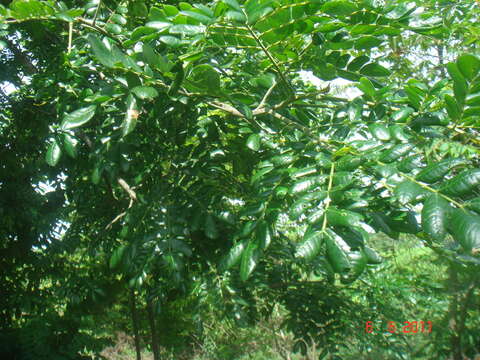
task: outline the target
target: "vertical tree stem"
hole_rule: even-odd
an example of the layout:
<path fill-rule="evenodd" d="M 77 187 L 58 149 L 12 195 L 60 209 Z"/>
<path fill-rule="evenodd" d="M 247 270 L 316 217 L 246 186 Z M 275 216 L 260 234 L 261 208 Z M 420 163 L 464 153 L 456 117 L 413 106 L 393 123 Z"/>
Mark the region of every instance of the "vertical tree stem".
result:
<path fill-rule="evenodd" d="M 68 47 L 67 54 L 70 54 L 72 46 L 73 30 L 73 22 L 69 22 L 69 28 L 68 43 Z"/>
<path fill-rule="evenodd" d="M 449 279 L 449 290 L 451 297 L 450 296 L 449 313 L 449 325 L 451 333 L 451 336 L 452 360 L 462 360 L 461 337 L 458 326 L 458 299 L 457 292 L 458 276 L 457 271 L 453 262 L 450 262 L 449 269 L 450 276 Z"/>
<path fill-rule="evenodd" d="M 136 307 L 135 291 L 132 289 L 130 293 L 130 305 L 132 320 L 133 329 L 136 354 L 136 360 L 141 360 L 141 350 L 140 346 L 139 327 L 138 315 Z"/>
<path fill-rule="evenodd" d="M 148 295 L 147 298 L 147 307 L 148 319 L 150 327 L 151 333 L 151 341 L 152 349 L 154 357 L 154 360 L 160 360 L 159 346 L 157 333 L 155 317 L 152 300 Z"/>

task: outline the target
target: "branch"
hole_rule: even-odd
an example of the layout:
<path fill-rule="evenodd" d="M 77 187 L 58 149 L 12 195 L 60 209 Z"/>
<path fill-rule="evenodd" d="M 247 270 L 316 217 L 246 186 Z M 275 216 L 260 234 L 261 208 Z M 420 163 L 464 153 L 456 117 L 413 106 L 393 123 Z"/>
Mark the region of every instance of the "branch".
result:
<path fill-rule="evenodd" d="M 95 12 L 93 20 L 92 25 L 95 26 L 97 18 L 99 11 L 100 8 L 102 4 L 102 0 L 99 0 L 98 5 Z"/>
<path fill-rule="evenodd" d="M 117 181 L 120 186 L 126 191 L 130 198 L 130 201 L 127 209 L 115 217 L 105 228 L 106 230 L 110 229 L 113 225 L 115 223 L 125 216 L 127 214 L 127 210 L 131 208 L 133 205 L 134 201 L 137 201 L 137 197 L 135 192 L 134 191 L 123 178 L 118 178 Z"/>
<path fill-rule="evenodd" d="M 115 41 L 118 45 L 122 46 L 122 42 L 111 34 L 102 28 L 98 26 L 91 21 L 80 17 L 75 20 L 83 26 L 90 28 L 106 36 Z M 35 17 L 37 18 L 15 19 L 8 19 L 3 22 L 9 24 L 13 24 L 36 20 L 39 21 L 55 21 L 70 22 L 64 19 L 51 17 Z"/>
<path fill-rule="evenodd" d="M 73 22 L 69 22 L 69 30 L 68 43 L 68 47 L 67 54 L 70 54 L 72 48 L 73 30 Z"/>
<path fill-rule="evenodd" d="M 108 32 L 94 23 L 94 22 L 80 17 L 76 19 L 80 24 L 84 26 L 92 29 L 108 37 L 113 40 L 118 44 L 121 46 L 122 42 L 118 39 L 116 37 L 112 37 L 112 34 Z"/>
<path fill-rule="evenodd" d="M 121 178 L 118 178 L 117 181 L 120 186 L 126 191 L 132 201 L 137 201 L 137 197 L 136 194 L 131 187 L 127 184 L 125 180 Z"/>
<path fill-rule="evenodd" d="M 332 162 L 330 172 L 328 185 L 327 192 L 327 199 L 325 200 L 325 204 L 324 217 L 322 227 L 322 232 L 326 231 L 327 223 L 327 212 L 331 201 L 330 197 L 330 193 L 332 188 L 335 163 L 336 162 Z"/>
<path fill-rule="evenodd" d="M 267 91 L 259 104 L 253 112 L 258 111 L 263 108 L 264 108 L 267 98 L 268 98 L 277 84 L 275 80 L 272 85 Z"/>
<path fill-rule="evenodd" d="M 38 70 L 33 64 L 30 58 L 27 54 L 20 50 L 14 42 L 10 40 L 6 37 L 4 37 L 3 40 L 7 45 L 8 47 L 12 52 L 16 61 L 17 62 L 23 65 L 26 71 L 29 75 L 32 75 L 38 72 Z"/>
<path fill-rule="evenodd" d="M 248 24 L 247 26 L 248 30 L 262 49 L 263 51 L 272 63 L 274 66 L 278 74 L 287 87 L 291 92 L 291 93 L 295 93 L 295 91 L 279 67 L 277 63 L 270 53 L 266 48 L 250 26 Z"/>

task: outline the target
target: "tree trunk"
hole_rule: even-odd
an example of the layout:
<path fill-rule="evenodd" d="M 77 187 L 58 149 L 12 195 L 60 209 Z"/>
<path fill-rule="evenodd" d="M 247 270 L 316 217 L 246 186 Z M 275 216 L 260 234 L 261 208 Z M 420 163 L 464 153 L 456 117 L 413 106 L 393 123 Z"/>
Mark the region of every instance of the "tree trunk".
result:
<path fill-rule="evenodd" d="M 132 288 L 130 295 L 130 305 L 132 320 L 133 329 L 136 354 L 136 360 L 141 360 L 141 350 L 140 345 L 139 328 L 139 324 L 137 311 L 136 306 L 135 292 Z"/>
<path fill-rule="evenodd" d="M 458 287 L 458 278 L 457 271 L 454 264 L 450 262 L 449 270 L 450 274 L 449 281 L 449 291 L 451 295 L 449 307 L 449 325 L 451 333 L 451 340 L 452 360 L 462 360 L 461 335 L 458 330 L 458 293 L 457 295 Z"/>
<path fill-rule="evenodd" d="M 151 341 L 152 349 L 154 357 L 154 360 L 160 360 L 159 346 L 156 326 L 154 310 L 152 301 L 147 295 L 147 309 L 148 317 L 151 333 Z"/>
<path fill-rule="evenodd" d="M 439 43 L 436 48 L 437 50 L 439 65 L 440 73 L 443 79 L 444 78 L 446 77 L 444 62 L 444 48 L 442 44 L 440 43 Z"/>

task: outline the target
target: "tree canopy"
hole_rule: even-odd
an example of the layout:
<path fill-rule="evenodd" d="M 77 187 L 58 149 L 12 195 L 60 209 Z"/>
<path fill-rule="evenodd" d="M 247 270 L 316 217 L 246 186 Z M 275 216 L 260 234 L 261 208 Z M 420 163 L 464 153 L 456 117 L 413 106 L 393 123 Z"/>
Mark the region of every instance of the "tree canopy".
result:
<path fill-rule="evenodd" d="M 143 297 L 152 320 L 152 332 L 165 332 L 165 322 L 155 325 L 155 316 L 175 300 L 201 296 L 206 287 L 220 297 L 224 311 L 241 323 L 256 320 L 259 300 L 284 303 L 291 312 L 309 314 L 306 302 L 323 294 L 332 301 L 319 308 L 329 337 L 291 317 L 290 325 L 312 335 L 332 357 L 346 330 L 360 331 L 344 319 L 373 309 L 359 308 L 335 289 L 347 288 L 383 261 L 373 240 L 379 233 L 398 242 L 406 235 L 416 237 L 450 267 L 451 348 L 445 351 L 457 359 L 480 348 L 480 344 L 464 336 L 470 298 L 477 289 L 480 260 L 480 172 L 479 159 L 480 96 L 479 11 L 476 1 L 273 0 L 177 2 L 126 1 L 63 1 L 17 0 L 0 6 L 1 113 L 0 118 L 0 205 L 2 328 L 11 330 L 29 319 L 29 314 L 50 318 L 56 328 L 67 313 L 74 331 L 64 330 L 66 337 L 81 328 L 81 318 L 109 308 L 122 296 Z M 301 288 L 304 303 L 295 298 Z"/>

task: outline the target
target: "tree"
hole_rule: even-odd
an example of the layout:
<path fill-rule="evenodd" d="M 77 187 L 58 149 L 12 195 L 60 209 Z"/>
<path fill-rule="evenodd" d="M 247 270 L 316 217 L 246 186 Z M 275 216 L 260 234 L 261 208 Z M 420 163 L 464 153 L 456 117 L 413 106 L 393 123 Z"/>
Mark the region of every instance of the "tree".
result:
<path fill-rule="evenodd" d="M 47 233 L 60 224 L 67 230 L 50 241 L 92 253 L 86 272 L 99 271 L 102 277 L 85 286 L 97 289 L 105 286 L 102 281 L 116 278 L 145 296 L 155 334 L 154 311 L 186 293 L 214 267 L 233 278 L 239 292 L 251 292 L 260 286 L 274 287 L 302 281 L 315 271 L 332 284 L 337 276 L 345 285 L 356 280 L 368 267 L 381 261 L 369 244 L 372 233 L 381 232 L 397 240 L 401 234 L 414 234 L 452 265 L 451 326 L 454 359 L 461 359 L 467 305 L 459 311 L 457 297 L 465 296 L 465 305 L 476 290 L 480 242 L 478 140 L 480 61 L 475 55 L 445 51 L 453 43 L 461 50 L 476 40 L 475 29 L 465 25 L 469 19 L 478 19 L 478 10 L 469 2 L 430 1 L 422 11 L 415 3 L 335 0 L 312 2 L 250 0 L 244 3 L 228 0 L 211 3 L 153 5 L 139 1 L 119 4 L 105 1 L 85 4 L 31 0 L 13 2 L 8 8 L 0 6 L 0 16 L 10 58 L 15 59 L 16 73 L 30 78 L 30 82 L 11 76 L 5 79 L 21 88 L 22 112 L 8 111 L 1 136 L 10 148 L 9 131 L 37 126 L 43 131 L 32 131 L 37 144 L 32 151 L 43 154 L 47 163 L 24 186 L 30 191 L 44 179 L 52 180 L 58 196 L 53 219 L 45 225 Z M 437 48 L 437 64 L 403 57 L 403 49 L 426 49 Z M 362 93 L 351 100 L 335 92 L 333 81 L 339 77 L 351 81 Z M 308 70 L 327 84 L 323 87 L 313 86 L 300 73 Z M 15 231 L 6 227 L 7 248 L 17 248 Z M 26 126 L 19 127 L 27 109 L 39 107 Z M 40 244 L 35 232 L 25 247 L 27 253 Z M 455 287 L 459 271 L 465 279 L 465 290 Z M 55 250 L 54 244 L 45 244 L 42 255 Z M 438 20 L 439 9 L 450 9 Z M 6 100 L 9 107 L 15 105 L 15 97 Z M 26 263 L 26 254 L 20 254 L 18 260 Z M 15 147 L 9 158 L 19 154 Z M 17 134 L 13 139 L 29 140 Z M 446 68 L 449 79 L 442 78 Z"/>

